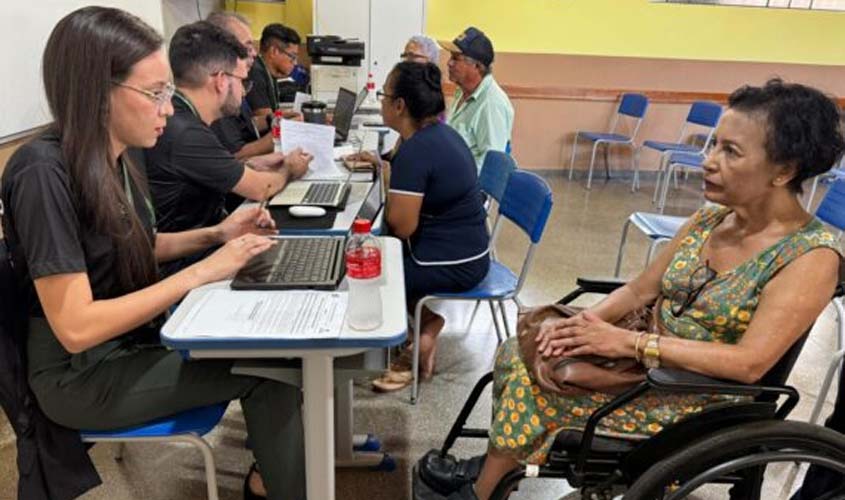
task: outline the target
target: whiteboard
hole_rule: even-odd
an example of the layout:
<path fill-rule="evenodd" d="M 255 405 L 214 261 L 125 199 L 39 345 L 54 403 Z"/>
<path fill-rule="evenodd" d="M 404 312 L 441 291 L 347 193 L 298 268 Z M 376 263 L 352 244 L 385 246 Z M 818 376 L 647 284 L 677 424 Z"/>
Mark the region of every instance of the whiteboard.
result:
<path fill-rule="evenodd" d="M 51 121 L 41 78 L 41 58 L 48 38 L 53 28 L 62 17 L 78 8 L 95 3 L 89 0 L 4 0 L 0 4 L 0 66 L 3 70 L 0 86 L 0 143 L 15 139 Z M 161 0 L 97 0 L 96 4 L 124 9 L 138 16 L 161 33 L 163 25 Z"/>

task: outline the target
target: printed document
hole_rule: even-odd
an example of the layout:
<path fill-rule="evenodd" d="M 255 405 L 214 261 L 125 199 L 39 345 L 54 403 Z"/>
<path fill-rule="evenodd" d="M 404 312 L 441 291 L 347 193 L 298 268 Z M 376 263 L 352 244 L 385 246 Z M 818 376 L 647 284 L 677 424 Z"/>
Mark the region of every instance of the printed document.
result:
<path fill-rule="evenodd" d="M 333 153 L 335 133 L 335 128 L 331 126 L 288 120 L 283 120 L 281 129 L 282 151 L 286 154 L 297 147 L 314 156 L 307 173 L 302 179 L 306 180 L 339 178 L 345 175 L 335 166 Z"/>
<path fill-rule="evenodd" d="M 223 289 L 209 290 L 190 310 L 173 334 L 178 337 L 239 338 L 278 339 L 339 338 L 343 326 L 348 299 L 345 291 L 320 291 L 298 290 L 281 292 L 275 291 L 235 291 Z"/>

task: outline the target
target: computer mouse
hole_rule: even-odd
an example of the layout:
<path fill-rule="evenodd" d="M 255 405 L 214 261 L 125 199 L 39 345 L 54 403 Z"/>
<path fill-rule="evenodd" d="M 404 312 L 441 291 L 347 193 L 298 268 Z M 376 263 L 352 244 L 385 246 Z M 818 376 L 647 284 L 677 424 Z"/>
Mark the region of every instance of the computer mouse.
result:
<path fill-rule="evenodd" d="M 297 218 L 320 217 L 326 215 L 326 210 L 324 208 L 316 206 L 292 206 L 288 209 L 290 215 Z"/>

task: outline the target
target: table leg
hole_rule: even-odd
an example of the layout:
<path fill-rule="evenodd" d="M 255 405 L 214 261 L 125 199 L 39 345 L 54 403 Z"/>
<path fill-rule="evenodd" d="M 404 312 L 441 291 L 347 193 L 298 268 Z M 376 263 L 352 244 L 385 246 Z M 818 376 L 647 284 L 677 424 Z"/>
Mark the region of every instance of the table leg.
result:
<path fill-rule="evenodd" d="M 333 358 L 329 355 L 316 353 L 303 357 L 304 426 L 305 440 L 307 498 L 314 500 L 335 500 L 334 402 Z"/>

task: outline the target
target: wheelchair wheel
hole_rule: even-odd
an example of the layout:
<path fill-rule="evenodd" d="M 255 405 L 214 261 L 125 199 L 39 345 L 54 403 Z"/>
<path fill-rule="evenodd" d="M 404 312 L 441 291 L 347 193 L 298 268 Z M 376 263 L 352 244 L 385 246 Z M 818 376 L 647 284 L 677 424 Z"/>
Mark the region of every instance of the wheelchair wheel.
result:
<path fill-rule="evenodd" d="M 740 478 L 755 470 L 759 471 L 767 465 L 779 462 L 794 462 L 816 464 L 845 474 L 845 436 L 829 429 L 802 422 L 784 421 L 769 421 L 731 427 L 706 436 L 652 466 L 633 483 L 624 496 L 623 500 L 676 500 L 684 498 L 704 484 Z M 759 497 L 759 492 L 747 498 Z"/>

